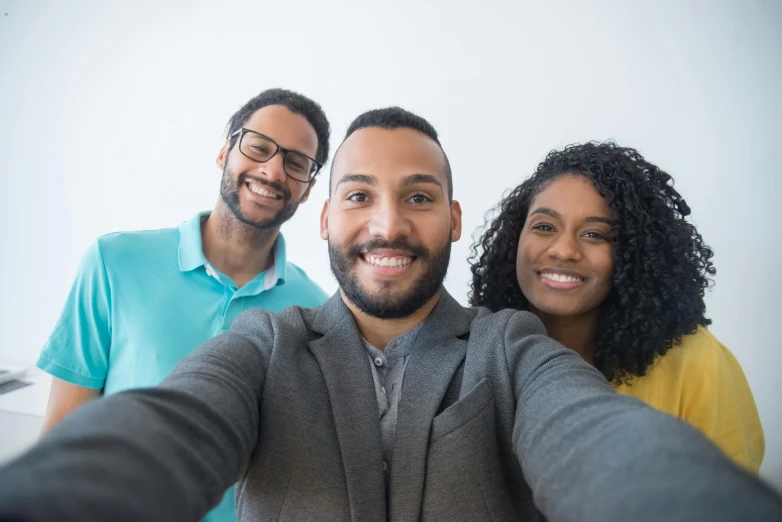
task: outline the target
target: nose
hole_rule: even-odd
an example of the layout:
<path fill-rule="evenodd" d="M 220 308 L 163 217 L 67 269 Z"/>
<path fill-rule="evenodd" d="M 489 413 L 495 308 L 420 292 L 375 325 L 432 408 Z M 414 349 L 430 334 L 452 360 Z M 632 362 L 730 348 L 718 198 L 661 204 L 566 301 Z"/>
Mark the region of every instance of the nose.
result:
<path fill-rule="evenodd" d="M 548 255 L 556 260 L 566 262 L 564 261 L 579 262 L 582 258 L 582 253 L 577 239 L 572 234 L 562 233 L 554 237 L 548 248 Z"/>
<path fill-rule="evenodd" d="M 284 170 L 284 155 L 282 151 L 278 151 L 277 153 L 264 163 L 259 163 L 257 169 L 258 174 L 266 178 L 270 181 L 275 181 L 283 184 L 286 180 L 286 174 Z"/>
<path fill-rule="evenodd" d="M 378 207 L 370 222 L 368 231 L 372 237 L 383 238 L 383 239 L 392 240 L 402 237 L 406 237 L 410 235 L 411 231 L 410 221 L 401 210 L 395 202 L 388 202 Z"/>

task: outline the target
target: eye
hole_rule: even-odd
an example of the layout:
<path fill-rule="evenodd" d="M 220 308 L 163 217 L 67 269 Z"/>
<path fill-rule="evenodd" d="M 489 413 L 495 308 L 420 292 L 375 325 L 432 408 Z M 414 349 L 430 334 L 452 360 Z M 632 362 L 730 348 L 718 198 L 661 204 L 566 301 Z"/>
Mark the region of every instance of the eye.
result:
<path fill-rule="evenodd" d="M 410 200 L 414 203 L 418 204 L 422 204 L 433 200 L 427 196 L 423 194 L 416 194 L 412 196 L 411 196 Z"/>
<path fill-rule="evenodd" d="M 368 199 L 367 195 L 364 193 L 359 192 L 355 192 L 347 197 L 346 200 L 351 202 L 360 203 L 366 202 Z"/>
<path fill-rule="evenodd" d="M 607 241 L 609 239 L 601 233 L 600 232 L 592 231 L 588 231 L 583 234 L 584 237 L 591 239 L 603 240 Z"/>
<path fill-rule="evenodd" d="M 305 171 L 305 167 L 300 163 L 295 161 L 288 161 L 288 164 L 287 162 L 288 167 L 297 172 L 303 172 Z"/>
<path fill-rule="evenodd" d="M 533 226 L 532 227 L 533 230 L 536 230 L 544 232 L 553 232 L 554 228 L 550 225 L 545 223 L 541 223 Z"/>

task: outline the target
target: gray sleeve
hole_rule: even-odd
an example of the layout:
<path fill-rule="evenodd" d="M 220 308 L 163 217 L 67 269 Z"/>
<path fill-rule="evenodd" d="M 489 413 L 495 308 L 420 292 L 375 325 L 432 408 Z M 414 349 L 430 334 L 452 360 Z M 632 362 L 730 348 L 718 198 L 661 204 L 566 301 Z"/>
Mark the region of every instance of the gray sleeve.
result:
<path fill-rule="evenodd" d="M 256 345 L 238 332 L 251 321 L 244 315 L 235 321 L 239 327 L 210 341 L 180 363 L 172 374 L 158 387 L 134 390 L 92 401 L 69 416 L 30 451 L 0 470 L 0 520 L 59 521 L 197 521 L 219 502 L 222 495 L 245 469 L 256 443 L 259 423 L 259 403 L 268 361 Z M 253 318 L 257 326 L 259 317 L 266 318 L 257 313 Z"/>
<path fill-rule="evenodd" d="M 598 371 L 583 361 L 580 356 L 542 335 L 529 335 L 542 329 L 530 314 L 516 313 L 510 319 L 504 332 L 508 368 L 517 401 L 513 435 L 514 449 L 538 507 L 550 522 L 601 521 L 745 521 L 782 521 L 782 500 L 768 487 L 733 464 L 722 452 L 695 429 L 680 420 L 652 409 L 636 399 L 617 394 Z"/>

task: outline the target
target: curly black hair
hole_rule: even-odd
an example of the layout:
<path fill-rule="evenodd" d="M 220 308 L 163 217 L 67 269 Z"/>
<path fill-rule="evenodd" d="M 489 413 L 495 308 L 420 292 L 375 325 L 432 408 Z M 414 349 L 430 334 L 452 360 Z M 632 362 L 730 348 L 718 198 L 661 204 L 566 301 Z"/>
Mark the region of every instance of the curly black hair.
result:
<path fill-rule="evenodd" d="M 693 225 L 684 219 L 691 212 L 683 198 L 674 188 L 671 176 L 646 160 L 634 149 L 619 146 L 614 142 L 590 142 L 550 152 L 531 177 L 510 192 L 487 217 L 482 236 L 471 246 L 472 282 L 469 298 L 472 305 L 487 307 L 493 311 L 508 308 L 526 310 L 530 307 L 517 282 L 516 262 L 519 239 L 533 199 L 555 179 L 569 175 L 578 175 L 588 179 L 608 203 L 612 213 L 614 270 L 612 276 L 612 289 L 600 308 L 593 363 L 607 379 L 617 384 L 631 381 L 633 376 L 643 376 L 656 357 L 664 354 L 685 335 L 711 323 L 705 316 L 704 292 L 711 284 L 716 271 L 711 261 L 713 254 Z"/>

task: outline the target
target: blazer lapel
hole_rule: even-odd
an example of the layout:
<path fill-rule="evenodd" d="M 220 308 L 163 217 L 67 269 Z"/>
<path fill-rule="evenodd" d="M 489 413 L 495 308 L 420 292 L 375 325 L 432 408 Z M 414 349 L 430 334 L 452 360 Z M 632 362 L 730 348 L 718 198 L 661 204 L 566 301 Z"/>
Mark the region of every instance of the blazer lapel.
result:
<path fill-rule="evenodd" d="M 443 289 L 441 298 L 419 334 L 407 365 L 403 381 L 393 448 L 389 502 L 389 510 L 393 520 L 417 520 L 420 516 L 425 474 L 425 468 L 431 424 L 451 380 L 465 357 L 467 341 L 456 338 L 470 332 L 471 315 Z"/>
<path fill-rule="evenodd" d="M 321 307 L 312 325 L 313 332 L 325 334 L 318 339 L 309 342 L 308 346 L 318 363 L 326 382 L 341 452 L 353 520 L 361 521 L 386 520 L 385 482 L 382 467 L 382 452 L 378 416 L 378 408 L 369 362 L 354 320 L 349 310 L 344 304 L 339 292 Z"/>

